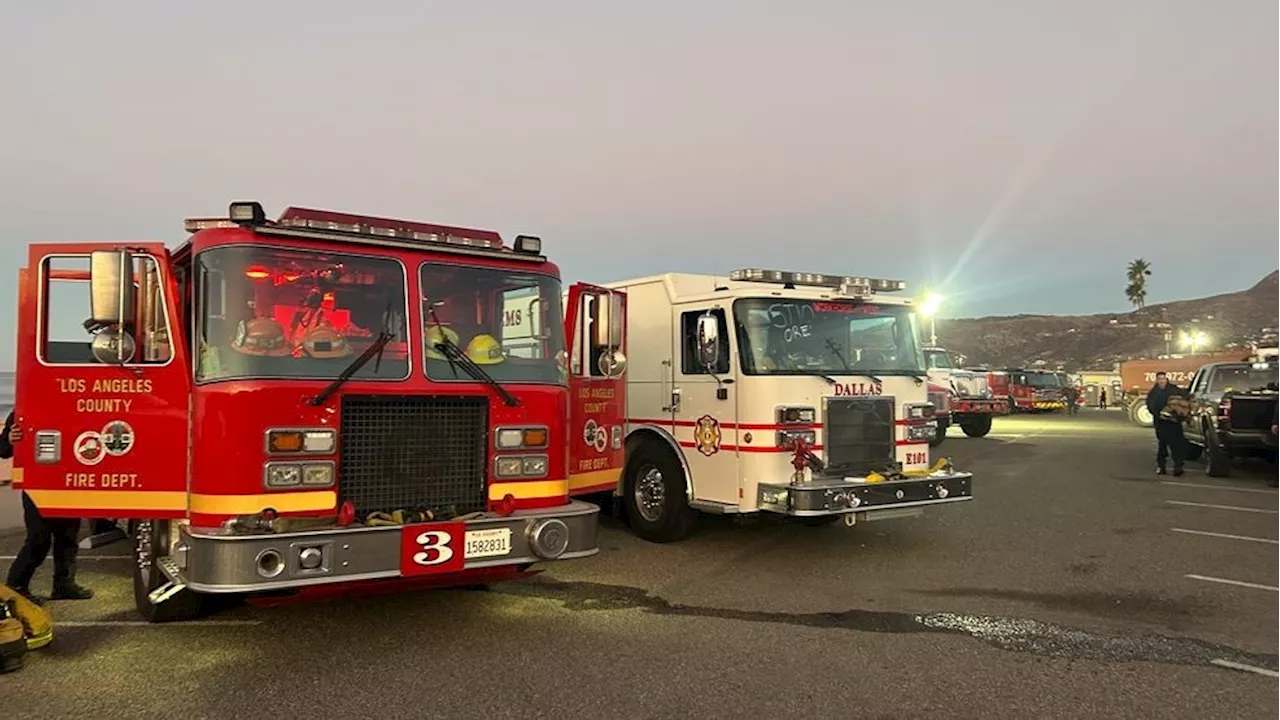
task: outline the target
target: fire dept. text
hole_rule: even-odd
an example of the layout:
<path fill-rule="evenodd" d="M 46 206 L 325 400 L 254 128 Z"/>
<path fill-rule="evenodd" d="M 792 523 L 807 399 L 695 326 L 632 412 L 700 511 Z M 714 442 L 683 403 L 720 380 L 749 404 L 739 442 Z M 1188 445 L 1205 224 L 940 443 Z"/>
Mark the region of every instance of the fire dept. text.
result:
<path fill-rule="evenodd" d="M 137 473 L 66 473 L 64 478 L 65 486 L 71 488 L 118 489 L 135 489 L 140 487 Z"/>

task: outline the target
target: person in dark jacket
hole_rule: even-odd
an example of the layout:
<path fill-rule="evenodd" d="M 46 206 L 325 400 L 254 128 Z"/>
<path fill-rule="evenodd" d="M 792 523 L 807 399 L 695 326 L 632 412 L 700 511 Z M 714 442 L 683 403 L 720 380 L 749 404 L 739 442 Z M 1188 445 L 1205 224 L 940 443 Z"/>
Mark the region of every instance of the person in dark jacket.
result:
<path fill-rule="evenodd" d="M 1174 476 L 1182 476 L 1186 445 L 1181 418 L 1173 413 L 1165 412 L 1171 398 L 1176 396 L 1185 397 L 1183 390 L 1169 382 L 1165 372 L 1157 372 L 1156 383 L 1149 392 L 1146 398 L 1146 407 L 1153 417 L 1155 434 L 1157 439 L 1157 474 L 1166 474 L 1168 457 L 1172 456 Z"/>
<path fill-rule="evenodd" d="M 44 518 L 25 491 L 22 495 L 26 539 L 8 572 L 6 583 L 8 587 L 39 604 L 30 589 L 30 581 L 53 547 L 54 558 L 53 599 L 87 599 L 93 596 L 92 591 L 75 583 L 75 564 L 77 553 L 77 539 L 81 522 L 80 518 Z M 6 419 L 0 441 L 0 458 L 8 459 L 13 457 L 12 433 L 15 415 L 11 411 Z"/>

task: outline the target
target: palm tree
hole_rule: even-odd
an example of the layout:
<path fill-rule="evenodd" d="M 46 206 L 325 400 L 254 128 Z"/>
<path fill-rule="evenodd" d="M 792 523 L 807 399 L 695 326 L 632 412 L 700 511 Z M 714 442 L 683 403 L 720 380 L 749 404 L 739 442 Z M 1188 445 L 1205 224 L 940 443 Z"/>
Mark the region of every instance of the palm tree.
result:
<path fill-rule="evenodd" d="M 1140 258 L 1133 261 L 1127 267 L 1127 277 L 1128 283 L 1125 290 L 1126 298 L 1138 309 L 1145 308 L 1145 298 L 1147 294 L 1146 281 L 1151 274 L 1151 265 L 1144 259 Z"/>

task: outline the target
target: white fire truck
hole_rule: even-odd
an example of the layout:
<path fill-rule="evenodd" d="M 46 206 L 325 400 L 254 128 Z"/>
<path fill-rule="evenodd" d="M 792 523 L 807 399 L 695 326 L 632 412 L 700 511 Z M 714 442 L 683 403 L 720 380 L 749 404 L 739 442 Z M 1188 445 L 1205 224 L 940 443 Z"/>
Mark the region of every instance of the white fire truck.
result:
<path fill-rule="evenodd" d="M 678 541 L 691 531 L 697 512 L 728 514 L 767 512 L 803 518 L 809 525 L 919 515 L 923 506 L 970 501 L 972 474 L 954 470 L 947 459 L 930 465 L 929 443 L 936 433 L 917 318 L 911 299 L 884 294 L 905 289 L 905 282 L 746 268 L 721 276 L 670 273 L 603 285 L 612 295 L 601 300 L 626 309 L 614 322 L 625 322 L 628 357 L 618 386 L 625 429 L 626 462 L 622 475 L 604 479 L 623 501 L 633 531 L 654 542 Z M 572 338 L 572 347 L 587 346 L 588 339 Z M 574 481 L 574 493 L 592 489 Z M 587 364 L 577 362 L 575 348 L 574 374 Z"/>
<path fill-rule="evenodd" d="M 925 347 L 924 352 L 928 375 L 931 381 L 945 388 L 947 392 L 945 404 L 947 410 L 945 420 L 940 412 L 938 422 L 938 435 L 932 446 L 940 445 L 946 434 L 947 427 L 952 424 L 958 425 L 966 436 L 978 438 L 986 436 L 991 430 L 994 416 L 1008 414 L 1008 404 L 1006 400 L 995 397 L 989 383 L 987 373 L 955 368 L 947 349 L 939 347 Z M 937 398 L 933 402 L 941 408 Z"/>

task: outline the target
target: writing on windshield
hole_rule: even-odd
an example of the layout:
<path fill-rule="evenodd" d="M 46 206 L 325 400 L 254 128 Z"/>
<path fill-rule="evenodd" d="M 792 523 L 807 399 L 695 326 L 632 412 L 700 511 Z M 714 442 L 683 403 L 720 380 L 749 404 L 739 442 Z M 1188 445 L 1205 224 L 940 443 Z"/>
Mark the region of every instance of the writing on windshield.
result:
<path fill-rule="evenodd" d="M 923 373 L 925 367 L 915 315 L 906 307 L 865 302 L 842 301 L 779 300 L 775 298 L 738 299 L 734 304 L 734 321 L 740 347 L 743 372 L 747 374 L 868 374 Z"/>

